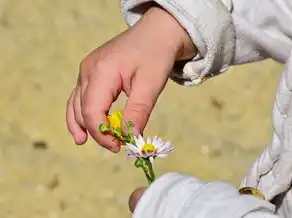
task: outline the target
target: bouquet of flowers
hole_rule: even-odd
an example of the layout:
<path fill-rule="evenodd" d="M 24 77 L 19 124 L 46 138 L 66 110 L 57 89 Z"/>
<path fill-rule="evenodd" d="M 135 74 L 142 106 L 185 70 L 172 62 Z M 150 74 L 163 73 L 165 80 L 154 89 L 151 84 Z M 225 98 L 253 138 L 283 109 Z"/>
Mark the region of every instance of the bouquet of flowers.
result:
<path fill-rule="evenodd" d="M 123 112 L 120 110 L 108 115 L 109 125 L 101 124 L 99 127 L 99 131 L 103 133 L 108 133 L 112 134 L 115 138 L 115 140 L 119 140 L 122 146 L 124 146 L 127 153 L 127 158 L 134 158 L 136 159 L 134 163 L 135 167 L 142 169 L 150 185 L 155 179 L 155 174 L 153 169 L 153 165 L 154 161 L 157 157 L 167 157 L 169 153 L 175 150 L 174 146 L 168 140 L 167 142 L 156 136 L 152 137 L 147 137 L 146 142 L 140 134 L 136 136 L 133 132 L 134 123 L 130 121 L 126 123 L 122 122 Z M 126 130 L 123 134 L 122 126 Z"/>

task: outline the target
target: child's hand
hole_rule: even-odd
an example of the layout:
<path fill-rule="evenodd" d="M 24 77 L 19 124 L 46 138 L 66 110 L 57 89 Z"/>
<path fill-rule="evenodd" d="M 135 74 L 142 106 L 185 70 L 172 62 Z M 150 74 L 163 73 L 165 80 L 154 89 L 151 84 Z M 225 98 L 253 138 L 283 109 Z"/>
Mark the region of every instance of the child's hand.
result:
<path fill-rule="evenodd" d="M 143 195 L 146 190 L 146 188 L 142 187 L 140 188 L 138 188 L 130 195 L 128 203 L 130 211 L 133 213 L 134 212 L 137 205 L 140 199 Z"/>
<path fill-rule="evenodd" d="M 152 110 L 160 94 L 164 88 L 171 70 L 176 59 L 195 55 L 195 49 L 184 29 L 180 26 L 174 18 L 162 9 L 155 7 L 149 9 L 136 25 L 119 35 L 91 53 L 82 61 L 78 80 L 77 84 L 68 101 L 67 110 L 67 122 L 68 128 L 75 140 L 76 144 L 82 144 L 86 142 L 87 138 L 87 132 L 101 145 L 114 152 L 119 151 L 119 144 L 113 141 L 113 137 L 102 135 L 98 130 L 100 123 L 107 123 L 106 115 L 112 104 L 118 97 L 122 90 L 129 97 L 124 112 L 124 119 L 134 121 L 137 132 L 142 132 L 148 120 Z"/>

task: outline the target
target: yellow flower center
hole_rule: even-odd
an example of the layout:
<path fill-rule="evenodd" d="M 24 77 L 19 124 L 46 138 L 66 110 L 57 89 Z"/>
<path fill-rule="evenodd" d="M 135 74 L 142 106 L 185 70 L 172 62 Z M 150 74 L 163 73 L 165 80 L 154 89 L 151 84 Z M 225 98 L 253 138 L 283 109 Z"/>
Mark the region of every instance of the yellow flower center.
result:
<path fill-rule="evenodd" d="M 122 126 L 122 122 L 123 112 L 121 110 L 117 110 L 119 111 L 116 111 L 113 113 L 107 116 L 109 121 L 110 127 L 116 129 L 121 130 Z"/>
<path fill-rule="evenodd" d="M 157 148 L 152 144 L 146 144 L 142 147 L 141 151 L 142 149 L 142 153 L 146 153 L 155 152 L 157 151 Z"/>

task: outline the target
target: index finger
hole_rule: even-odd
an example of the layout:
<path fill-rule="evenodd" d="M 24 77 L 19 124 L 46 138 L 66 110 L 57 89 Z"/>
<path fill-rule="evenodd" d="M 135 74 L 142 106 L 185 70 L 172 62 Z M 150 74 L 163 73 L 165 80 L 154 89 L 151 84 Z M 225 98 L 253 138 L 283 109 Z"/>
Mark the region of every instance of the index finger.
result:
<path fill-rule="evenodd" d="M 96 73 L 88 80 L 88 84 L 84 93 L 82 101 L 82 114 L 85 124 L 86 128 L 91 136 L 94 138 L 97 143 L 113 152 L 119 152 L 120 146 L 118 142 L 114 140 L 113 136 L 108 134 L 109 135 L 102 134 L 99 130 L 100 124 L 108 124 L 107 115 L 113 103 L 117 98 L 121 91 L 121 79 L 118 74 L 113 73 L 113 74 L 102 72 L 104 73 Z"/>

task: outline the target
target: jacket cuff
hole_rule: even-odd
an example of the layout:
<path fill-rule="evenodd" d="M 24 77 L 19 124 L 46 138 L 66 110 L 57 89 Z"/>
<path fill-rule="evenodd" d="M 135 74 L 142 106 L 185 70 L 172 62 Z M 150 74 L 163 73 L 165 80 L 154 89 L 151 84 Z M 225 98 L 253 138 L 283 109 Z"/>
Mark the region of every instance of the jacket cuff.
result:
<path fill-rule="evenodd" d="M 137 205 L 134 213 L 132 218 L 168 218 L 170 217 L 175 218 L 179 218 L 182 208 L 184 208 L 188 201 L 195 193 L 198 190 L 202 187 L 204 183 L 199 180 L 192 177 L 176 173 L 167 173 L 155 181 L 145 192 L 142 197 L 139 201 Z M 187 184 L 192 184 L 190 187 L 186 188 Z"/>
<path fill-rule="evenodd" d="M 217 182 L 205 183 L 196 178 L 176 173 L 168 173 L 158 179 L 149 187 L 140 200 L 134 213 L 133 218 L 170 218 L 182 218 L 180 217 L 188 218 L 195 217 L 200 215 L 205 218 L 211 218 L 215 217 L 220 218 L 228 218 L 243 217 L 248 214 L 260 211 L 266 212 L 268 214 L 274 214 L 275 208 L 272 204 L 267 201 L 248 195 L 240 195 L 238 191 L 231 185 L 223 182 Z"/>
<path fill-rule="evenodd" d="M 122 3 L 123 13 L 127 24 L 131 26 L 135 24 L 143 14 L 154 2 L 158 4 L 174 16 L 181 25 L 187 32 L 198 50 L 198 55 L 191 60 L 178 62 L 174 67 L 170 77 L 175 81 L 186 86 L 197 85 L 206 79 L 212 76 L 225 71 L 231 65 L 235 47 L 235 30 L 230 12 L 232 8 L 231 1 L 227 0 L 194 0 L 190 1 L 180 0 L 156 0 L 152 1 L 148 0 L 123 0 Z"/>

